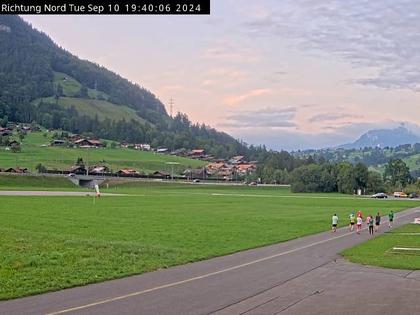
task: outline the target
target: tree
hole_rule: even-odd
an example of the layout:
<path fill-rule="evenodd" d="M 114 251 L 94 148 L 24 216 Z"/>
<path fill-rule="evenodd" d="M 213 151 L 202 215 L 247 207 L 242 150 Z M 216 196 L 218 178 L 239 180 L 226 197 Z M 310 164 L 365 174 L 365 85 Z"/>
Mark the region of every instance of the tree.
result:
<path fill-rule="evenodd" d="M 37 164 L 35 168 L 38 172 L 39 173 L 46 173 L 47 170 L 45 166 L 44 166 L 40 163 L 38 164 Z"/>
<path fill-rule="evenodd" d="M 354 167 L 353 169 L 356 188 L 357 189 L 361 189 L 362 191 L 366 190 L 367 185 L 368 181 L 369 172 L 367 166 L 362 163 L 357 163 Z"/>
<path fill-rule="evenodd" d="M 367 191 L 368 193 L 372 193 L 372 194 L 380 192 L 384 192 L 385 190 L 384 182 L 382 177 L 380 173 L 374 171 L 370 171 L 368 172 Z"/>
<path fill-rule="evenodd" d="M 396 186 L 400 188 L 402 188 L 406 186 L 411 180 L 410 170 L 409 169 L 404 161 L 400 159 L 393 159 L 388 162 L 388 163 L 385 168 L 384 179 L 385 181 L 390 183 L 392 186 Z"/>
<path fill-rule="evenodd" d="M 80 166 L 84 166 L 85 165 L 83 159 L 84 158 L 78 157 L 77 162 L 76 160 L 76 165 Z"/>
<path fill-rule="evenodd" d="M 63 89 L 61 85 L 59 83 L 56 88 L 55 95 L 56 100 L 57 100 L 64 95 Z"/>
<path fill-rule="evenodd" d="M 357 184 L 353 165 L 349 163 L 341 163 L 336 166 L 337 168 L 337 186 L 338 192 L 349 194 L 354 194 L 355 191 L 357 187 Z"/>
<path fill-rule="evenodd" d="M 11 146 L 11 150 L 13 153 L 17 153 L 21 152 L 21 148 L 20 144 L 14 144 Z"/>

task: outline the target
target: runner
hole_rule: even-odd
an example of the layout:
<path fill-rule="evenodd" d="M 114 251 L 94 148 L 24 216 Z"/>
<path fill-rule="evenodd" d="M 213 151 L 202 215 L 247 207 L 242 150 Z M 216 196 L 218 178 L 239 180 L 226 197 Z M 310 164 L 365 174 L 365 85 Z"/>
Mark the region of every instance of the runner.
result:
<path fill-rule="evenodd" d="M 369 214 L 366 219 L 366 224 L 368 228 L 371 218 L 371 217 Z"/>
<path fill-rule="evenodd" d="M 349 216 L 350 223 L 349 227 L 352 232 L 354 230 L 354 226 L 356 219 L 354 212 L 353 214 L 352 212 Z"/>
<path fill-rule="evenodd" d="M 360 209 L 357 213 L 357 217 L 361 217 L 363 221 L 363 215 L 361 210 Z"/>
<path fill-rule="evenodd" d="M 338 217 L 335 213 L 332 217 L 332 232 L 336 232 L 337 228 L 338 221 Z"/>
<path fill-rule="evenodd" d="M 357 218 L 357 222 L 356 226 L 357 230 L 357 234 L 361 234 L 360 233 L 362 226 L 363 220 L 361 216 L 358 216 Z"/>
<path fill-rule="evenodd" d="M 378 212 L 375 218 L 375 232 L 379 232 L 379 228 L 381 219 L 381 217 L 379 213 L 380 212 Z"/>
<path fill-rule="evenodd" d="M 374 219 L 372 215 L 369 215 L 369 220 L 368 224 L 369 228 L 369 234 L 372 235 L 374 234 Z"/>
<path fill-rule="evenodd" d="M 391 210 L 388 216 L 389 218 L 389 228 L 392 228 L 394 219 L 394 212 Z"/>

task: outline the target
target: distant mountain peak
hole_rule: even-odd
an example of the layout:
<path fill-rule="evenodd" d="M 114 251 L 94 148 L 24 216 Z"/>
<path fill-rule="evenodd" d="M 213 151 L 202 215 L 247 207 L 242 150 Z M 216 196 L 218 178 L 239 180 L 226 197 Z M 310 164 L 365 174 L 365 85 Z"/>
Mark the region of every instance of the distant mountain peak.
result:
<path fill-rule="evenodd" d="M 409 144 L 420 143 L 420 137 L 415 134 L 402 124 L 402 125 L 396 128 L 392 129 L 379 129 L 371 130 L 367 132 L 354 142 L 340 146 L 340 148 L 351 149 L 357 149 L 367 147 L 394 147 L 405 144 Z"/>

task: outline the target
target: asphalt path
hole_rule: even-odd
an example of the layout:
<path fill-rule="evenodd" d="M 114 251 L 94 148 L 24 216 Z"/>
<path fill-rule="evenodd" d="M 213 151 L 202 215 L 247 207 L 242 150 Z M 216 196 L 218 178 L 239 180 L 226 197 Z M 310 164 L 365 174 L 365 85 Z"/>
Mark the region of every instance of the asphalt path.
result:
<path fill-rule="evenodd" d="M 25 298 L 0 303 L 0 314 L 102 314 L 268 314 L 420 314 L 420 271 L 391 270 L 357 265 L 346 262 L 338 255 L 343 249 L 354 246 L 371 238 L 365 228 L 360 236 L 346 228 L 341 228 L 336 233 L 326 232 L 266 247 L 241 252 L 230 255 L 136 276 Z M 395 227 L 411 222 L 416 217 L 420 217 L 420 207 L 401 212 L 396 215 Z M 379 234 L 388 229 L 385 218 Z"/>
<path fill-rule="evenodd" d="M 69 191 L 65 192 L 61 191 L 1 191 L 0 189 L 0 196 L 96 196 L 96 192 L 83 192 Z M 122 194 L 105 193 L 101 193 L 101 196 L 126 196 Z"/>

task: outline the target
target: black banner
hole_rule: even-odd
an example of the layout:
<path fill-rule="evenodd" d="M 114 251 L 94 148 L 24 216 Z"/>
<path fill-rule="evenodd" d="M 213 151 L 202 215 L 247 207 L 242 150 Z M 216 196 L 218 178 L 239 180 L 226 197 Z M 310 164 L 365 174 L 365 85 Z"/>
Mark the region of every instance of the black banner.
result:
<path fill-rule="evenodd" d="M 35 15 L 66 15 L 70 14 L 79 15 L 137 15 L 210 15 L 210 0 L 138 0 L 70 0 L 66 1 L 42 0 L 0 0 L 0 14 L 15 14 L 24 15 L 28 14 Z"/>

